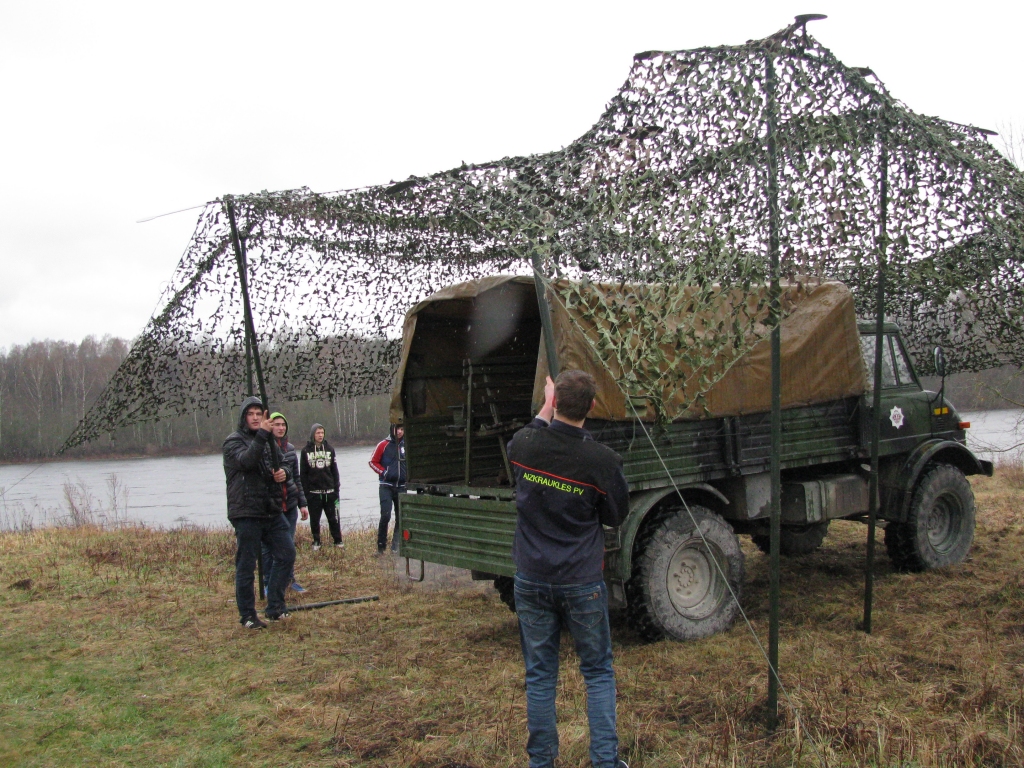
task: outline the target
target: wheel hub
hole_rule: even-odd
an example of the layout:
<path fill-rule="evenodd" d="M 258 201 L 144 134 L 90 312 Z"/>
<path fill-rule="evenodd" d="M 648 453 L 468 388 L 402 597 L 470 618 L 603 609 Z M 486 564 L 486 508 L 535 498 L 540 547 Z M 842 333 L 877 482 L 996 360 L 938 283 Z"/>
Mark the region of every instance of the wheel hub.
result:
<path fill-rule="evenodd" d="M 928 517 L 926 533 L 930 545 L 938 552 L 944 552 L 954 545 L 957 537 L 957 519 L 958 506 L 955 499 L 945 493 L 937 499 Z"/>
<path fill-rule="evenodd" d="M 697 620 L 712 614 L 718 607 L 725 592 L 725 583 L 716 566 L 716 561 L 724 568 L 728 568 L 727 562 L 716 547 L 713 553 L 700 541 L 689 541 L 682 544 L 673 555 L 669 563 L 667 574 L 667 590 L 670 601 L 677 612 L 691 619 Z"/>

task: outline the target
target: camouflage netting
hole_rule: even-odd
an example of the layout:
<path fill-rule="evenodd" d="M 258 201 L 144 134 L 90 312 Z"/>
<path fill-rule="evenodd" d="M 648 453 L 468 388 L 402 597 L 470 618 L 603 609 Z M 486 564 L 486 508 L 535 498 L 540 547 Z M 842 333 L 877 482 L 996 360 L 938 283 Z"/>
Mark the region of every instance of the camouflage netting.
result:
<path fill-rule="evenodd" d="M 245 241 L 254 316 L 270 396 L 273 401 L 383 393 L 392 387 L 404 312 L 443 285 L 500 272 L 531 274 L 530 259 L 537 256 L 545 279 L 574 278 L 556 293 L 563 304 L 592 301 L 586 281 L 681 282 L 693 287 L 691 309 L 714 308 L 723 295 L 769 279 L 770 125 L 775 126 L 779 244 L 782 276 L 840 279 L 852 288 L 860 315 L 873 317 L 878 269 L 882 170 L 888 174 L 886 315 L 902 324 L 920 371 L 931 371 L 931 347 L 944 345 L 951 372 L 1024 362 L 1021 279 L 1024 223 L 1024 177 L 990 145 L 984 131 L 913 113 L 890 95 L 871 72 L 845 66 L 797 23 L 768 38 L 742 45 L 637 55 L 628 78 L 593 129 L 561 151 L 460 168 L 385 186 L 326 194 L 301 190 L 234 197 L 240 232 Z M 235 403 L 247 386 L 239 278 L 223 201 L 208 205 L 165 296 L 165 308 L 153 318 L 102 396 L 66 443 L 68 448 L 130 423 Z M 674 382 L 660 364 L 659 345 L 678 343 L 691 371 L 726 354 L 737 356 L 766 332 L 765 305 L 739 302 L 715 325 L 681 322 L 666 340 L 664 316 L 688 309 L 657 301 L 657 289 L 646 296 L 593 305 L 594 349 L 625 373 L 621 386 L 631 396 Z M 675 383 L 693 403 L 714 381 L 693 375 Z M 627 325 L 614 322 L 623 311 L 634 313 Z"/>

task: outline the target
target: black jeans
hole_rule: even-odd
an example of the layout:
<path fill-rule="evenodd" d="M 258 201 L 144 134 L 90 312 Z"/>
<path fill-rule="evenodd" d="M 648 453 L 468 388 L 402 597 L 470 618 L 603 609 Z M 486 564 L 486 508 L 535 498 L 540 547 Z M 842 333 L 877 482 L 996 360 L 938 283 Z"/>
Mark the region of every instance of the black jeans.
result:
<path fill-rule="evenodd" d="M 388 532 L 393 507 L 397 508 L 399 495 L 405 493 L 406 489 L 405 485 L 396 487 L 380 483 L 379 488 L 380 512 L 380 520 L 378 528 L 377 546 L 378 552 L 383 552 L 387 546 Z M 397 528 L 392 538 L 391 551 L 397 551 L 398 545 L 398 533 Z"/>
<path fill-rule="evenodd" d="M 338 500 L 338 494 L 333 492 L 329 494 L 310 493 L 307 498 L 311 533 L 315 544 L 321 544 L 320 523 L 322 513 L 326 515 L 331 536 L 335 544 L 343 542 L 336 507 Z"/>
<path fill-rule="evenodd" d="M 289 584 L 289 576 L 294 565 L 295 551 L 287 520 L 282 513 L 271 517 L 243 518 L 231 521 L 235 531 L 237 545 L 235 582 L 236 590 L 236 599 L 241 621 L 257 617 L 254 589 L 256 563 L 261 554 L 261 545 L 268 544 L 275 563 L 269 579 L 266 613 L 270 615 L 277 615 L 285 610 L 285 590 Z"/>

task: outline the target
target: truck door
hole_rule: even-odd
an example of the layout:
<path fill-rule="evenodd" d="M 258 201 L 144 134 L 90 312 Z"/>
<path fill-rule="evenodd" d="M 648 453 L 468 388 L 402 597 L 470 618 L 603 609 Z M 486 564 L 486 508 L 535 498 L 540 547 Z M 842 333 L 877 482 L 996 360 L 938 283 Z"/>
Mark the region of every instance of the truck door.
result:
<path fill-rule="evenodd" d="M 896 329 L 889 326 L 883 336 L 882 385 L 880 424 L 880 456 L 910 451 L 925 437 L 931 435 L 931 420 L 930 403 L 932 395 L 924 391 L 918 382 Z M 869 412 L 872 400 L 875 342 L 875 333 L 861 333 L 861 348 L 868 374 L 868 390 L 865 396 L 865 412 Z M 866 423 L 863 438 L 866 445 L 870 440 L 870 423 Z"/>

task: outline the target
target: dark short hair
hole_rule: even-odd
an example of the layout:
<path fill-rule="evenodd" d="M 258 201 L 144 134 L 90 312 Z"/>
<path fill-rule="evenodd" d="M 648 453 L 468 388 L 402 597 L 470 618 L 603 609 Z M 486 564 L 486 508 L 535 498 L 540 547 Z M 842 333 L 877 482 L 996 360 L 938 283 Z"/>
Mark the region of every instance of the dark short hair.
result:
<path fill-rule="evenodd" d="M 584 419 L 590 410 L 597 391 L 596 381 L 589 373 L 579 370 L 568 370 L 559 374 L 555 380 L 555 387 L 556 409 L 559 415 L 573 421 L 578 421 Z"/>

